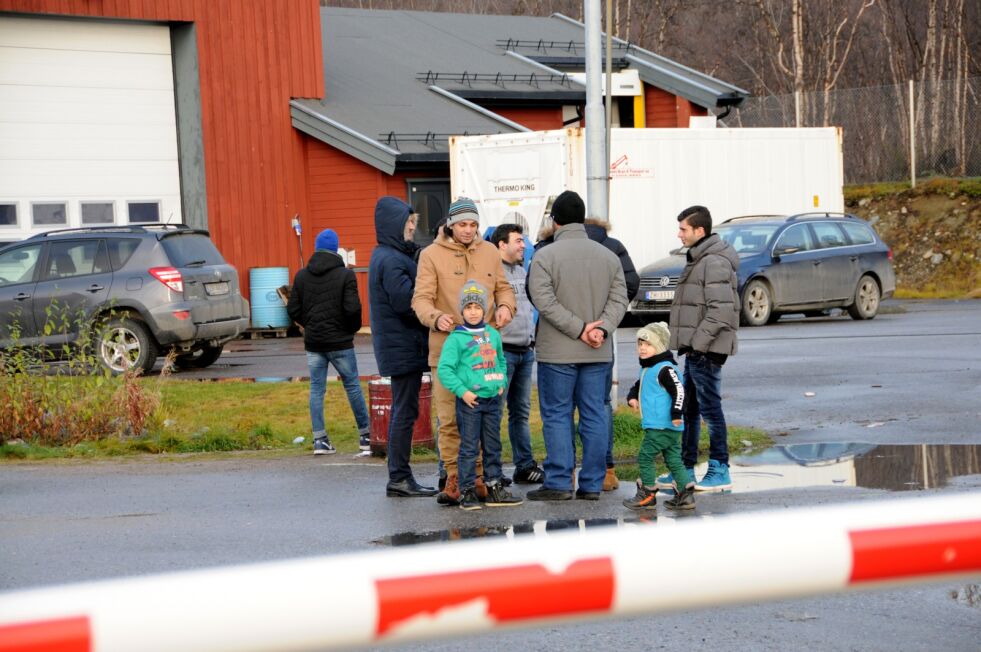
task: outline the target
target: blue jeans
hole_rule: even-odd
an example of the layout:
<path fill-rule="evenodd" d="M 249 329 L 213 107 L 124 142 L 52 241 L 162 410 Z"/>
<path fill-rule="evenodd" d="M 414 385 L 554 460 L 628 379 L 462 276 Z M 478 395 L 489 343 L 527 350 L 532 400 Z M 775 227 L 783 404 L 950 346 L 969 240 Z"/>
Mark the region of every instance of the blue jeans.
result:
<path fill-rule="evenodd" d="M 728 465 L 727 427 L 721 404 L 721 366 L 714 364 L 707 356 L 696 353 L 690 353 L 685 356 L 684 381 L 685 398 L 684 411 L 684 429 L 682 441 L 682 457 L 685 468 L 692 468 L 696 465 L 701 425 L 700 419 L 704 419 L 708 427 L 710 442 L 709 458 Z"/>
<path fill-rule="evenodd" d="M 500 428 L 501 415 L 500 408 L 500 395 L 489 398 L 478 397 L 476 407 L 471 408 L 458 397 L 456 401 L 457 426 L 460 433 L 460 445 L 458 461 L 459 486 L 461 491 L 474 487 L 476 480 L 476 462 L 479 452 L 483 451 L 483 469 L 485 483 L 490 484 L 502 478 Z"/>
<path fill-rule="evenodd" d="M 506 392 L 508 417 L 508 432 L 511 445 L 513 462 L 517 470 L 529 469 L 536 464 L 532 455 L 529 423 L 531 404 L 532 373 L 535 360 L 534 349 L 529 348 L 524 354 L 504 351 L 507 365 L 508 381 Z"/>
<path fill-rule="evenodd" d="M 354 347 L 330 352 L 306 352 L 310 376 L 309 408 L 314 438 L 326 436 L 324 417 L 324 400 L 328 367 L 331 363 L 341 378 L 360 433 L 365 434 L 369 432 L 370 420 L 360 383 Z"/>
<path fill-rule="evenodd" d="M 402 482 L 413 477 L 409 462 L 410 460 L 414 425 L 419 415 L 419 399 L 422 380 L 422 372 L 391 376 L 391 386 L 392 402 L 387 439 L 387 451 L 389 478 L 390 482 Z"/>
<path fill-rule="evenodd" d="M 579 409 L 579 432 L 582 443 L 582 465 L 579 475 L 579 488 L 585 492 L 601 492 L 606 471 L 605 458 L 609 440 L 608 419 L 604 404 L 603 393 L 608 363 L 553 364 L 540 362 L 538 368 L 539 398 L 546 452 L 544 463 L 545 479 L 542 487 L 555 490 L 568 491 L 572 488 L 572 474 L 575 467 L 574 424 L 573 415 L 575 408 Z"/>
<path fill-rule="evenodd" d="M 606 468 L 614 468 L 613 449 L 614 438 L 613 417 L 613 412 L 611 398 L 613 375 L 613 371 L 615 360 L 611 360 L 606 369 L 604 397 L 604 405 L 608 426 L 608 444 L 606 454 Z"/>

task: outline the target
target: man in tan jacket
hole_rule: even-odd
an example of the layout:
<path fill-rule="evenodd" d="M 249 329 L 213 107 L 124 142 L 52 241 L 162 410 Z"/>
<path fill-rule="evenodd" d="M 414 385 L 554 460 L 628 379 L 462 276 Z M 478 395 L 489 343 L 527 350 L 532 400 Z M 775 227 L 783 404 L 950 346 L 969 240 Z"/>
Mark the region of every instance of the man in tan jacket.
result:
<path fill-rule="evenodd" d="M 467 279 L 474 279 L 491 290 L 492 296 L 486 314 L 491 325 L 500 328 L 510 322 L 516 312 L 516 298 L 504 272 L 497 248 L 482 239 L 479 233 L 479 217 L 476 206 L 470 198 L 460 197 L 450 205 L 445 227 L 438 233 L 434 243 L 424 249 L 420 255 L 412 306 L 420 322 L 429 328 L 429 365 L 432 370 L 434 400 L 439 421 L 438 441 L 440 457 L 447 475 L 444 489 L 436 499 L 443 505 L 457 504 L 460 497 L 457 472 L 460 437 L 456 422 L 456 397 L 439 382 L 436 370 L 444 342 L 455 326 L 463 323 L 459 308 L 460 291 Z M 478 481 L 478 496 L 487 490 Z M 481 478 L 482 470 L 478 463 L 477 476 Z"/>

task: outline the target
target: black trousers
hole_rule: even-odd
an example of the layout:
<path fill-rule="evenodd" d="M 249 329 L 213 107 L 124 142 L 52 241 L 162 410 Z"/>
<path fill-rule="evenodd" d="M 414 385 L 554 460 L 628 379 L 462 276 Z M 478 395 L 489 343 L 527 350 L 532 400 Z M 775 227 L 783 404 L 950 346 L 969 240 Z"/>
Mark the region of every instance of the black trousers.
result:
<path fill-rule="evenodd" d="M 400 482 L 413 477 L 409 462 L 411 453 L 413 429 L 419 414 L 419 398 L 422 380 L 422 371 L 391 377 L 392 406 L 387 436 L 387 453 L 389 476 L 390 482 Z"/>

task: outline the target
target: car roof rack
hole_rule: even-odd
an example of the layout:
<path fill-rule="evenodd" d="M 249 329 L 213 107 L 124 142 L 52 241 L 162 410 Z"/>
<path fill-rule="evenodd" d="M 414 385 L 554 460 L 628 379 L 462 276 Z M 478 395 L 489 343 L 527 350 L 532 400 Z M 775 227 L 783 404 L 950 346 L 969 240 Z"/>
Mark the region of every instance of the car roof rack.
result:
<path fill-rule="evenodd" d="M 748 215 L 744 215 L 732 217 L 727 219 L 722 222 L 723 224 L 735 221 L 754 219 L 780 218 L 783 219 L 788 217 L 784 214 L 750 214 Z"/>
<path fill-rule="evenodd" d="M 121 233 L 179 232 L 188 231 L 207 233 L 207 231 L 195 229 L 185 223 L 171 224 L 152 223 L 139 225 L 115 225 L 67 228 L 51 230 L 36 234 L 27 239 L 31 240 L 40 239 L 53 235 L 114 232 Z"/>
<path fill-rule="evenodd" d="M 813 212 L 807 212 L 795 214 L 789 217 L 787 221 L 795 221 L 800 218 L 827 217 L 837 217 L 857 219 L 854 215 L 848 213 L 831 211 L 815 211 Z"/>

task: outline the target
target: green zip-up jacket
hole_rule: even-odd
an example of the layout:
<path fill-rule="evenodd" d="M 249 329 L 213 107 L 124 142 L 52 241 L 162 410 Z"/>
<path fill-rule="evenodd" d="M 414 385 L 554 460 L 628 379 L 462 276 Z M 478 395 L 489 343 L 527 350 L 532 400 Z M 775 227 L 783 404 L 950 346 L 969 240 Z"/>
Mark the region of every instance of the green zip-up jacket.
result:
<path fill-rule="evenodd" d="M 497 395 L 507 382 L 507 367 L 499 331 L 488 325 L 477 328 L 458 325 L 448 336 L 440 355 L 437 371 L 440 380 L 444 386 L 461 399 L 468 390 L 480 397 L 489 398 Z"/>

